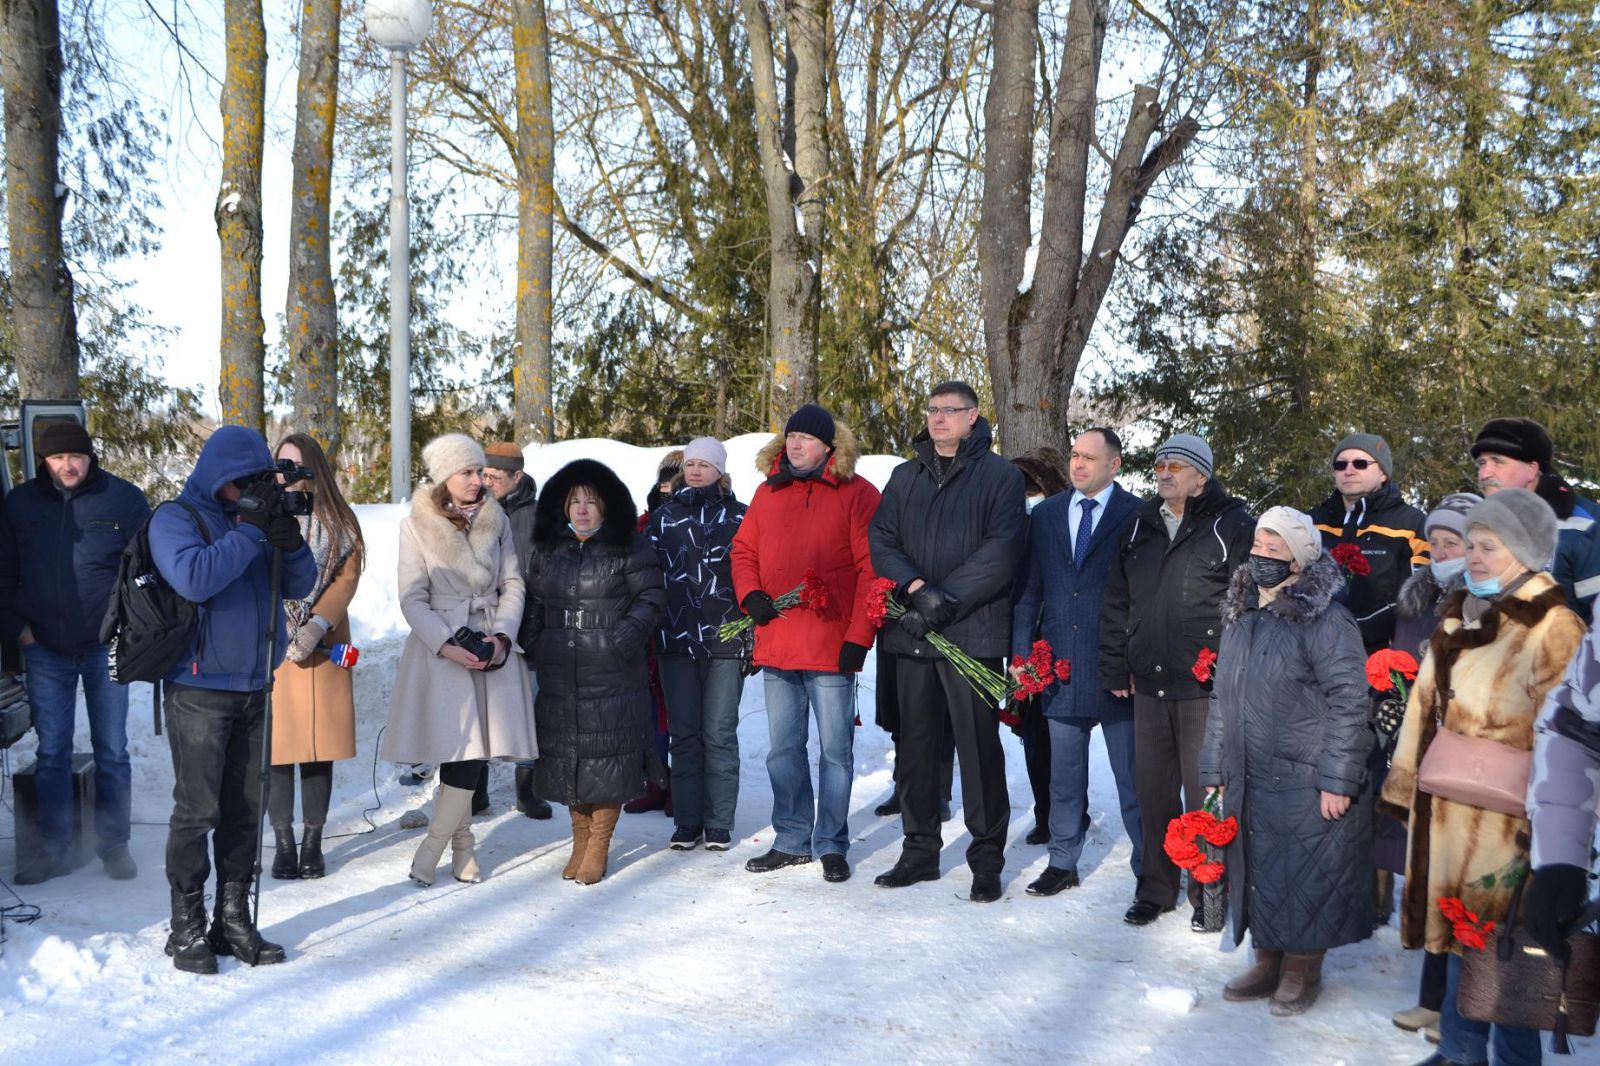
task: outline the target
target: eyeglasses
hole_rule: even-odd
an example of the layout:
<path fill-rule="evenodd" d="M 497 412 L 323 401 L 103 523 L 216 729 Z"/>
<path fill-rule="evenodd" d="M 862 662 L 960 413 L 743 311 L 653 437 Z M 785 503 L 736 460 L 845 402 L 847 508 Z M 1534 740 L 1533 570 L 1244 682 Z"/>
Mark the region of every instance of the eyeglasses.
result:
<path fill-rule="evenodd" d="M 929 406 L 926 410 L 927 417 L 934 417 L 938 416 L 951 417 L 959 413 L 976 409 L 971 406 Z"/>
<path fill-rule="evenodd" d="M 1169 460 L 1165 461 L 1158 461 L 1154 464 L 1153 469 L 1156 474 L 1169 473 L 1176 474 L 1187 468 L 1187 464 L 1174 460 Z"/>
<path fill-rule="evenodd" d="M 1352 466 L 1356 471 L 1363 471 L 1375 464 L 1375 460 L 1357 458 L 1348 460 L 1342 459 L 1334 460 L 1332 466 L 1335 471 L 1341 472 Z"/>

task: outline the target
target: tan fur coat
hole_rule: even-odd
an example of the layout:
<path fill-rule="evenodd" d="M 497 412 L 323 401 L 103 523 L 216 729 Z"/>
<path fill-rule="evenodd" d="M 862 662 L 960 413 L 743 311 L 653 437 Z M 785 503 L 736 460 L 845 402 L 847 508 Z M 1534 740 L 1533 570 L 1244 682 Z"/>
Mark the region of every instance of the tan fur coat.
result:
<path fill-rule="evenodd" d="M 1503 922 L 1509 909 L 1511 892 L 1528 860 L 1528 821 L 1417 792 L 1417 770 L 1440 724 L 1435 716 L 1443 709 L 1442 725 L 1464 735 L 1489 739 L 1531 752 L 1535 717 L 1547 692 L 1559 682 L 1585 631 L 1582 621 L 1566 606 L 1563 592 L 1548 574 L 1538 574 L 1496 602 L 1474 627 L 1463 626 L 1464 593 L 1455 593 L 1448 601 L 1412 688 L 1391 768 L 1382 790 L 1382 803 L 1409 824 L 1408 855 L 1401 916 L 1401 940 L 1406 948 L 1462 952 L 1436 903 L 1441 896 L 1458 897 L 1483 919 Z"/>

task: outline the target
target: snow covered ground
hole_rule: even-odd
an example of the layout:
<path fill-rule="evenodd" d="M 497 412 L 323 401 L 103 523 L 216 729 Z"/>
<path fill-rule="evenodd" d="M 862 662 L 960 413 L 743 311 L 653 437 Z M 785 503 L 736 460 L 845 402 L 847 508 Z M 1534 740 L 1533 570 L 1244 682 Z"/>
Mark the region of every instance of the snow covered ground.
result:
<path fill-rule="evenodd" d="M 428 790 L 398 786 L 392 765 L 373 762 L 405 626 L 394 607 L 394 528 L 405 508 L 361 508 L 371 558 L 355 608 L 359 758 L 338 765 L 327 847 L 330 875 L 321 881 L 263 881 L 262 930 L 289 948 L 287 964 L 251 970 L 227 959 L 216 978 L 179 974 L 162 953 L 169 899 L 162 866 L 171 773 L 165 738 L 152 736 L 148 686 L 135 686 L 130 722 L 138 879 L 112 883 L 95 864 L 20 894 L 44 913 L 33 926 L 8 924 L 0 961 L 0 1061 L 93 1063 L 170 1061 L 424 1063 L 896 1062 L 1405 1064 L 1432 1052 L 1421 1036 L 1395 1030 L 1388 1015 L 1414 1003 L 1418 956 L 1400 951 L 1394 928 L 1329 956 L 1321 1001 L 1302 1019 L 1274 1020 L 1264 1005 L 1223 1003 L 1220 986 L 1246 964 L 1243 954 L 1220 951 L 1220 937 L 1192 934 L 1182 911 L 1141 930 L 1121 922 L 1133 888 L 1111 779 L 1097 738 L 1090 794 L 1094 825 L 1080 869 L 1084 886 L 1047 900 L 1026 896 L 1022 888 L 1046 866 L 1045 850 L 1022 843 L 1032 821 L 1020 747 L 1005 733 L 1014 811 L 1002 902 L 970 904 L 960 817 L 947 827 L 942 880 L 890 892 L 871 884 L 897 857 L 900 822 L 871 814 L 890 790 L 892 747 L 872 722 L 872 664 L 861 679 L 849 883 L 825 884 L 816 864 L 752 876 L 741 865 L 771 845 L 766 726 L 760 677 L 747 684 L 741 708 L 742 778 L 735 847 L 727 853 L 669 851 L 670 821 L 657 813 L 622 817 L 607 879 L 591 888 L 560 880 L 569 837 L 563 808 L 551 822 L 533 822 L 512 811 L 510 766 L 494 767 L 491 812 L 475 823 L 486 881 L 418 889 L 404 876 L 421 831 L 398 829 L 400 814 L 428 803 Z M 576 453 L 614 462 L 642 499 L 660 452 L 606 442 L 571 442 L 530 451 L 530 467 L 541 480 Z M 742 498 L 753 491 L 754 436 L 730 444 Z M 0 825 L 0 874 L 15 867 L 9 825 Z M 1598 1061 L 1600 1043 L 1581 1039 L 1572 1062 Z M 31 761 L 32 735 L 10 752 L 13 769 Z M 893 460 L 871 460 L 867 474 L 880 483 Z"/>

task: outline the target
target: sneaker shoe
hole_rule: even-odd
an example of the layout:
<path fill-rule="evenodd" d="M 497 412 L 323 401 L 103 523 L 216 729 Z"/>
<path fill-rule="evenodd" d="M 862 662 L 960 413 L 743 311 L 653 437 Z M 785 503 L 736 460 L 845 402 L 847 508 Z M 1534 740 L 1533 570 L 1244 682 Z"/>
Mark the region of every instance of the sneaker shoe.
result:
<path fill-rule="evenodd" d="M 124 844 L 114 847 L 101 857 L 105 873 L 112 879 L 121 880 L 134 879 L 137 875 L 137 866 L 131 855 L 128 846 Z"/>
<path fill-rule="evenodd" d="M 677 826 L 671 838 L 670 845 L 671 849 L 685 851 L 694 849 L 700 842 L 702 835 L 702 829 L 698 827 Z"/>
<path fill-rule="evenodd" d="M 729 830 L 707 828 L 704 833 L 704 846 L 709 851 L 723 851 L 728 850 L 731 844 L 731 835 Z"/>

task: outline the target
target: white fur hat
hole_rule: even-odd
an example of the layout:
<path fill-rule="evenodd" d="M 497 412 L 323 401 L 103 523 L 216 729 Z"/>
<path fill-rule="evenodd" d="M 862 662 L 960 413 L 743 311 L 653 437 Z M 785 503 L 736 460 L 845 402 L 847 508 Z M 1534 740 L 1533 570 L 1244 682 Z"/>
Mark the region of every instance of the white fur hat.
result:
<path fill-rule="evenodd" d="M 429 479 L 435 483 L 442 483 L 455 474 L 469 467 L 485 465 L 486 459 L 484 450 L 479 443 L 465 434 L 452 433 L 442 435 L 427 444 L 422 451 L 422 458 L 427 467 Z"/>

